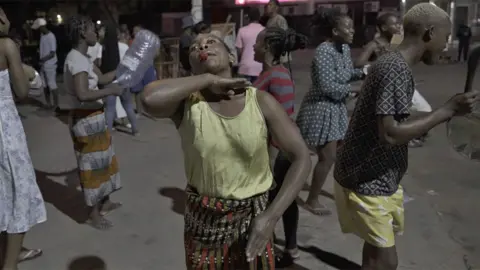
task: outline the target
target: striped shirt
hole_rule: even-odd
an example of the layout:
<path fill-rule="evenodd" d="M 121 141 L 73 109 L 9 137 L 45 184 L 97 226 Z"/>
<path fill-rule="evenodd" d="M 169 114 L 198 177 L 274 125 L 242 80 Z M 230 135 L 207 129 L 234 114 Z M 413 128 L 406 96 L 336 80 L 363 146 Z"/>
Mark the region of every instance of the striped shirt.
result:
<path fill-rule="evenodd" d="M 294 85 L 289 72 L 288 69 L 281 65 L 277 65 L 262 73 L 254 83 L 254 87 L 260 90 L 266 91 L 272 95 L 283 107 L 289 116 L 292 117 L 294 112 L 294 103 L 295 99 L 294 90 Z"/>

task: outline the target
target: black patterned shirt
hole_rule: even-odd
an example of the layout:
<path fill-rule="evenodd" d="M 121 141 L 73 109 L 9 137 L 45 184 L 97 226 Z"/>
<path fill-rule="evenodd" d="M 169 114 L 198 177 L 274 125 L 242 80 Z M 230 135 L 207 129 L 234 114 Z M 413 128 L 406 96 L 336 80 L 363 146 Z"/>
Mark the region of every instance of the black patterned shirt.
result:
<path fill-rule="evenodd" d="M 390 145 L 380 140 L 378 133 L 378 115 L 392 115 L 399 122 L 406 120 L 408 116 L 415 87 L 412 72 L 402 55 L 398 51 L 384 53 L 371 67 L 359 95 L 343 144 L 338 150 L 334 174 L 335 179 L 340 185 L 362 195 L 377 196 L 388 196 L 393 194 L 397 191 L 399 183 L 408 168 L 408 145 Z"/>

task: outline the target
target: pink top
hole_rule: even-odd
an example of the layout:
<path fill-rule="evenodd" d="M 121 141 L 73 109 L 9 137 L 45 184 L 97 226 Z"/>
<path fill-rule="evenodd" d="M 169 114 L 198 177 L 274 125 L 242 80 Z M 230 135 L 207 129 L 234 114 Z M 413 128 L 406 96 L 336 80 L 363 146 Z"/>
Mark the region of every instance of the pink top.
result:
<path fill-rule="evenodd" d="M 253 46 L 255 45 L 257 36 L 264 28 L 261 24 L 257 23 L 251 23 L 239 29 L 238 35 L 236 41 L 236 47 L 241 50 L 241 60 L 240 60 L 238 73 L 242 75 L 257 76 L 261 73 L 262 69 L 262 64 L 258 62 L 254 61 L 254 51 Z"/>

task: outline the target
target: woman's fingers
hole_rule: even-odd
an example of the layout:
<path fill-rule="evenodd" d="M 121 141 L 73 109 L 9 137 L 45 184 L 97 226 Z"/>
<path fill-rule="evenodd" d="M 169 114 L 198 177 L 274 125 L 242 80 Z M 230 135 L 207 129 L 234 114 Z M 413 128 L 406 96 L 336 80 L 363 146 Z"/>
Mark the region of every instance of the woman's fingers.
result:
<path fill-rule="evenodd" d="M 253 260 L 258 256 L 260 256 L 263 251 L 268 243 L 268 239 L 263 236 L 260 231 L 260 233 L 251 233 L 249 239 L 246 250 L 247 260 L 249 262 Z"/>

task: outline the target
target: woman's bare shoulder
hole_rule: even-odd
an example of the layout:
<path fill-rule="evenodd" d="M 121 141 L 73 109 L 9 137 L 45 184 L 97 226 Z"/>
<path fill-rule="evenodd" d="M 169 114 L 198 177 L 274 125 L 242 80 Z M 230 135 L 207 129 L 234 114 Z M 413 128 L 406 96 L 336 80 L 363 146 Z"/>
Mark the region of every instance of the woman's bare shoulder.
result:
<path fill-rule="evenodd" d="M 13 40 L 7 37 L 3 37 L 5 38 L 0 38 L 0 70 L 8 69 L 7 58 L 16 52 L 18 54 L 17 49 L 18 50 L 17 46 Z"/>

